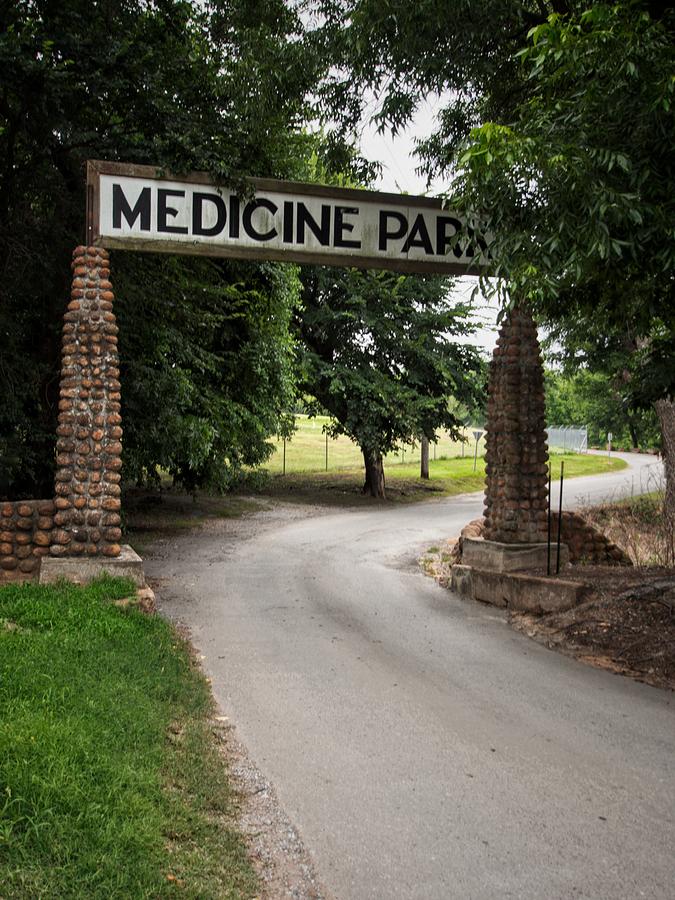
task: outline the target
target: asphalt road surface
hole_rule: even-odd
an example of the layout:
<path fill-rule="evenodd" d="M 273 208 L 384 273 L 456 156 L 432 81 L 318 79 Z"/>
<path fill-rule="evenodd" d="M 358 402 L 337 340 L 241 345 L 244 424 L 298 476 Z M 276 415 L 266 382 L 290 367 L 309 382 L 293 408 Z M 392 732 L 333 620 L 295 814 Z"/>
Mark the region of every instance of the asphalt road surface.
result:
<path fill-rule="evenodd" d="M 481 495 L 466 495 L 437 502 L 263 521 L 240 538 L 204 532 L 181 539 L 147 562 L 149 575 L 163 578 L 160 600 L 164 613 L 190 625 L 219 702 L 260 769 L 274 784 L 287 813 L 301 831 L 325 886 L 340 900 L 529 898 L 533 900 L 675 898 L 675 695 L 584 665 L 550 651 L 508 628 L 502 611 L 461 600 L 419 573 L 415 558 L 434 541 L 457 534 L 463 524 L 482 513 Z M 615 475 L 569 480 L 566 505 L 648 485 L 653 458 L 632 457 L 630 470 Z"/>

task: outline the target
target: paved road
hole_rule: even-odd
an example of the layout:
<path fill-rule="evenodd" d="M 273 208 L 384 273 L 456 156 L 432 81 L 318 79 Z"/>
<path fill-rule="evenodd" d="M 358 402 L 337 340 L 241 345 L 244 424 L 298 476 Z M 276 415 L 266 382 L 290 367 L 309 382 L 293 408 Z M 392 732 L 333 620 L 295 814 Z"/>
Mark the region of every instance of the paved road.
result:
<path fill-rule="evenodd" d="M 530 898 L 534 900 L 668 898 L 675 897 L 675 696 L 580 664 L 549 651 L 509 629 L 500 611 L 460 600 L 419 574 L 414 564 L 419 551 L 481 513 L 480 496 L 466 496 L 400 508 L 342 512 L 291 522 L 271 521 L 246 540 L 230 542 L 217 534 L 182 539 L 165 558 L 148 562 L 149 573 L 168 579 L 161 595 L 163 612 L 189 623 L 213 681 L 215 694 L 260 768 L 275 784 L 284 807 L 304 836 L 325 885 L 341 900 Z M 645 458 L 636 458 L 628 475 L 570 481 L 569 499 L 615 492 L 618 482 L 634 487 Z"/>

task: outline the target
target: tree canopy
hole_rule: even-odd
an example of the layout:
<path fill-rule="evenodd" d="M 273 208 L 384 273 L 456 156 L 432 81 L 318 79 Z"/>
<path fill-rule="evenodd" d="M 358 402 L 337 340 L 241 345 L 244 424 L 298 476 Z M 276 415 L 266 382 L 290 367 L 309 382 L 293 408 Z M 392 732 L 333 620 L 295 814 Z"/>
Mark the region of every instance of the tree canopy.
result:
<path fill-rule="evenodd" d="M 71 250 L 84 236 L 85 159 L 95 158 L 152 164 L 179 172 L 197 168 L 211 172 L 217 180 L 237 184 L 243 175 L 301 177 L 308 152 L 301 125 L 306 119 L 305 95 L 314 75 L 297 38 L 300 26 L 295 11 L 281 0 L 148 3 L 143 1 L 55 4 L 44 0 L 21 0 L 0 10 L 0 268 L 3 272 L 0 335 L 0 494 L 33 495 L 51 491 L 62 313 L 69 291 Z M 148 476 L 160 465 L 195 482 L 214 474 L 224 454 L 233 468 L 242 460 L 259 460 L 266 454 L 265 437 L 288 402 L 291 350 L 286 326 L 297 291 L 296 272 L 288 268 L 112 254 L 112 266 L 124 380 L 125 460 L 128 472 Z M 251 375 L 238 382 L 237 372 Z"/>
<path fill-rule="evenodd" d="M 450 397 L 467 404 L 475 404 L 483 386 L 480 357 L 474 347 L 456 341 L 472 331 L 467 307 L 450 301 L 448 280 L 435 276 L 403 276 L 390 272 L 308 267 L 302 270 L 302 307 L 296 314 L 296 327 L 300 342 L 301 386 L 316 399 L 315 411 L 327 410 L 333 418 L 332 433 L 349 435 L 362 449 L 366 470 L 365 491 L 380 497 L 384 492 L 382 457 L 402 443 L 426 438 L 433 440 L 438 427 L 454 431 L 461 423 L 449 406 Z"/>
<path fill-rule="evenodd" d="M 644 303 L 646 293 L 673 312 L 671 275 L 674 261 L 673 120 L 673 33 L 675 14 L 671 5 L 628 0 L 590 4 L 587 0 L 564 2 L 476 2 L 472 0 L 426 0 L 408 5 L 361 0 L 319 0 L 327 20 L 315 39 L 333 50 L 334 67 L 322 86 L 323 106 L 347 134 L 375 103 L 374 121 L 395 133 L 410 123 L 419 104 L 430 95 L 438 97 L 438 116 L 432 136 L 417 143 L 421 166 L 428 175 L 446 177 L 452 202 L 480 223 L 488 222 L 493 235 L 494 271 L 538 302 L 543 314 L 562 315 L 554 300 L 562 289 L 612 279 L 638 281 L 648 286 L 630 312 L 650 322 L 655 306 Z M 611 306 L 622 318 L 625 297 L 614 295 Z"/>
<path fill-rule="evenodd" d="M 630 399 L 622 389 L 624 384 L 599 372 L 583 368 L 573 373 L 547 368 L 545 374 L 546 420 L 549 426 L 588 426 L 588 445 L 604 447 L 608 433 L 613 433 L 612 443 L 614 447 L 642 449 L 654 447 L 659 439 L 658 424 L 653 408 L 642 409 L 631 404 Z"/>
<path fill-rule="evenodd" d="M 324 0 L 323 45 L 336 47 L 334 65 L 323 92 L 325 107 L 348 133 L 375 96 L 377 122 L 395 131 L 410 122 L 419 103 L 432 93 L 441 98 L 435 133 L 418 145 L 422 168 L 429 174 L 447 176 L 450 201 L 477 226 L 488 224 L 493 236 L 491 250 L 504 299 L 529 300 L 541 320 L 568 334 L 596 321 L 611 334 L 629 336 L 635 351 L 631 366 L 634 391 L 656 406 L 661 421 L 671 515 L 675 523 L 675 301 L 673 273 L 675 259 L 674 108 L 675 91 L 674 50 L 675 10 L 671 4 L 632 0 L 590 3 L 586 0 L 483 2 L 472 0 L 423 0 L 413 6 L 362 0 Z"/>

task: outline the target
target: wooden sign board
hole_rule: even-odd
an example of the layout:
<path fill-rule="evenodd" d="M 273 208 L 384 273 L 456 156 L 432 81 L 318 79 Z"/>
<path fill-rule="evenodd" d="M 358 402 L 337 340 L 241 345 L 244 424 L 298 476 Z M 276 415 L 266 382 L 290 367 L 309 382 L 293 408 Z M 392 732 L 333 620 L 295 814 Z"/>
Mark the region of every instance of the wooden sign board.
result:
<path fill-rule="evenodd" d="M 209 176 L 201 172 L 179 177 L 159 176 L 154 167 L 95 161 L 87 162 L 87 243 L 109 248 L 284 261 L 315 264 L 391 269 L 405 272 L 455 274 L 476 274 L 488 261 L 485 240 L 468 232 L 461 218 L 433 199 L 265 179 L 251 179 L 252 196 L 242 198 L 229 189 L 217 187 Z"/>

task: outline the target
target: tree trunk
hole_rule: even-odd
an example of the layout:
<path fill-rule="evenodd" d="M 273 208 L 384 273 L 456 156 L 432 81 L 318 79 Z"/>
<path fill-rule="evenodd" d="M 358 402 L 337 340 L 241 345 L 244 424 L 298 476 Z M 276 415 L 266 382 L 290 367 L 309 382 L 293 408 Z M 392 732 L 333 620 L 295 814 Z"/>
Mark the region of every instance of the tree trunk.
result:
<path fill-rule="evenodd" d="M 421 461 L 420 478 L 428 480 L 429 478 L 429 440 L 424 434 L 421 439 Z"/>
<path fill-rule="evenodd" d="M 635 450 L 639 450 L 639 442 L 637 430 L 634 421 L 630 418 L 628 418 L 628 427 L 631 439 L 632 449 Z"/>
<path fill-rule="evenodd" d="M 662 458 L 664 467 L 666 484 L 664 503 L 664 523 L 666 530 L 666 541 L 668 557 L 667 562 L 672 565 L 675 561 L 675 403 L 669 399 L 663 399 L 655 402 L 654 406 L 660 423 L 662 439 Z"/>
<path fill-rule="evenodd" d="M 382 454 L 377 451 L 362 449 L 365 466 L 365 481 L 362 492 L 378 499 L 385 499 L 385 483 Z"/>

